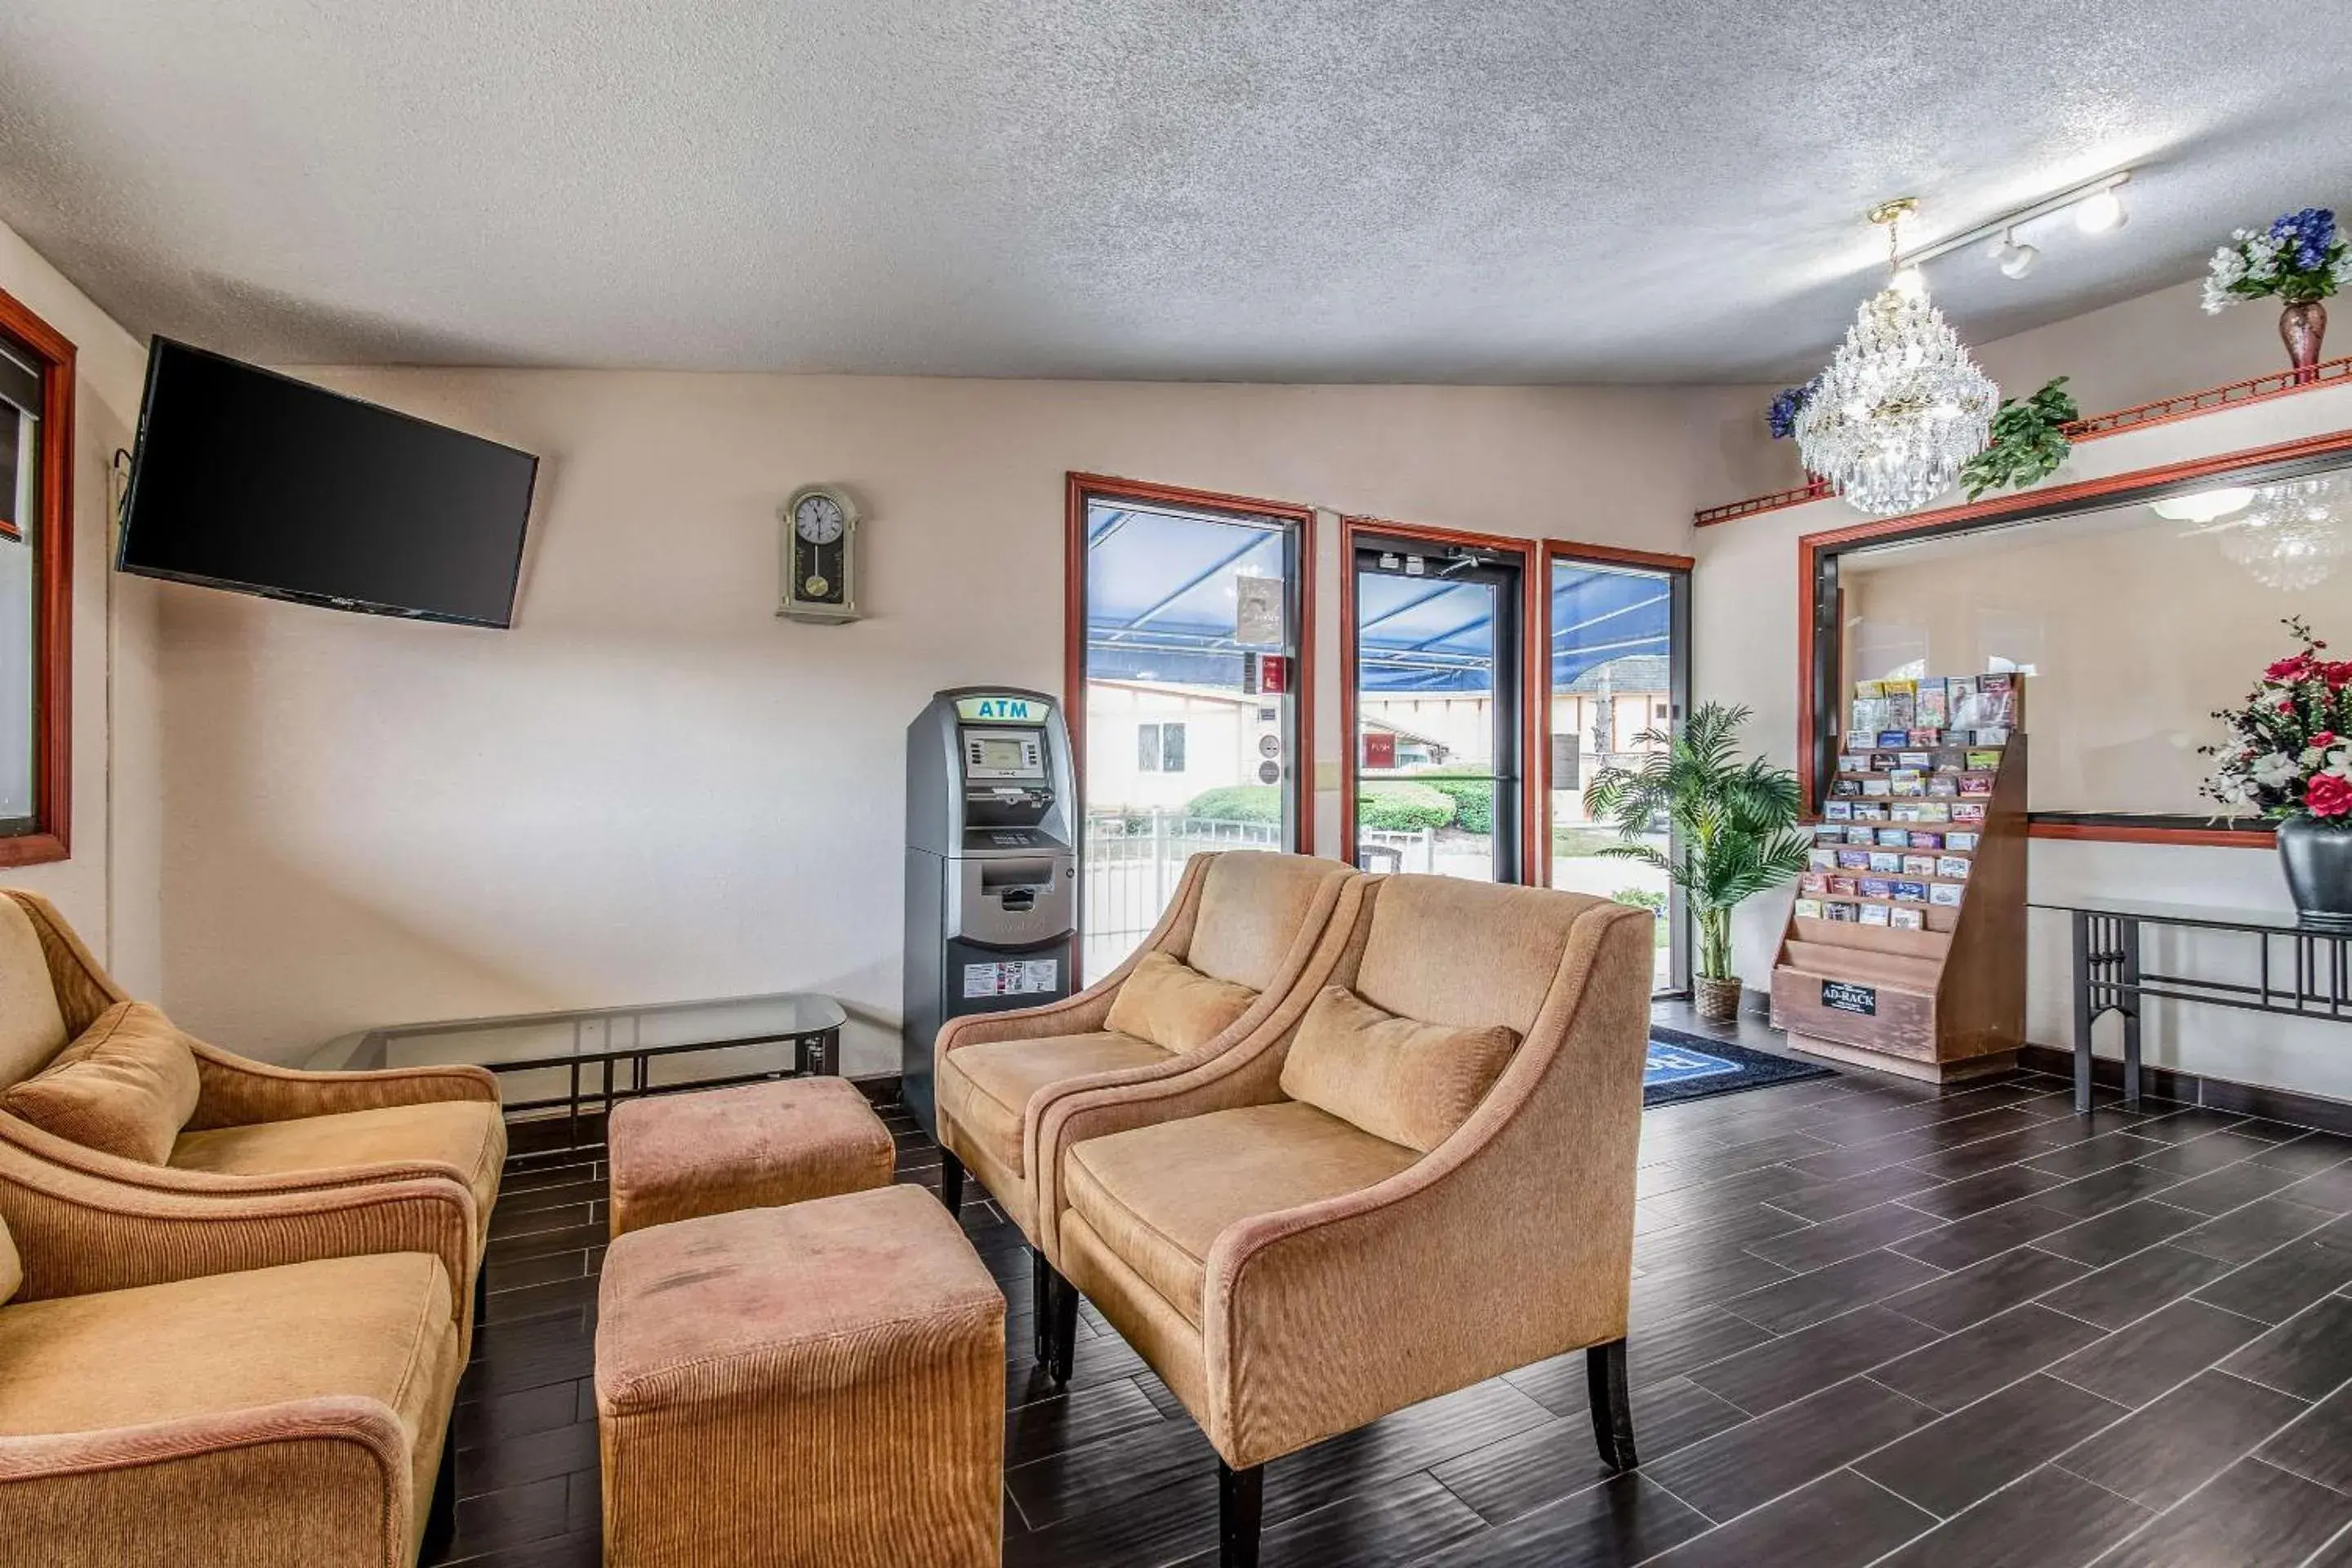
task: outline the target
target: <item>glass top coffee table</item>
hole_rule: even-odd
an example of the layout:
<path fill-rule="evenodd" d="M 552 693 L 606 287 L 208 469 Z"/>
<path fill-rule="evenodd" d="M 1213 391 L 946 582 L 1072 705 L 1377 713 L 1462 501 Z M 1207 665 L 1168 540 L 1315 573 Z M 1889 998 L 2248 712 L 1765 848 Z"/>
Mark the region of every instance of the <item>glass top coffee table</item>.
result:
<path fill-rule="evenodd" d="M 648 1093 L 835 1072 L 845 1011 L 831 997 L 811 993 L 783 993 L 643 1005 L 568 1010 L 383 1026 L 338 1037 L 310 1055 L 303 1066 L 315 1070 L 348 1070 L 462 1063 L 483 1066 L 499 1076 L 502 1101 L 508 1114 L 563 1111 L 576 1145 L 583 1113 L 608 1112 L 616 1100 Z"/>

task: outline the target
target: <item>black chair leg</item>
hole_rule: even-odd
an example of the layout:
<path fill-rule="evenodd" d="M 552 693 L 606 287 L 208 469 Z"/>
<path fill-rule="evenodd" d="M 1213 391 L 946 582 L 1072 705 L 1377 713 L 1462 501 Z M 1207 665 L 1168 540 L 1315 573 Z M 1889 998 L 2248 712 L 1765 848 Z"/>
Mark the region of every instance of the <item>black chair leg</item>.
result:
<path fill-rule="evenodd" d="M 1603 1462 L 1619 1470 L 1630 1470 L 1637 1466 L 1627 1370 L 1627 1344 L 1622 1339 L 1587 1349 L 1589 1401 L 1597 1445 Z"/>
<path fill-rule="evenodd" d="M 1072 1283 L 1048 1266 L 1047 1272 L 1051 1310 L 1050 1354 L 1046 1363 L 1049 1375 L 1055 1384 L 1067 1384 L 1074 1369 L 1076 1327 L 1080 1293 Z"/>
<path fill-rule="evenodd" d="M 961 1160 L 952 1153 L 941 1149 L 942 1163 L 940 1194 L 943 1204 L 950 1213 L 960 1215 L 962 1201 L 965 1169 Z"/>
<path fill-rule="evenodd" d="M 486 1321 L 488 1305 L 487 1260 L 478 1263 L 473 1287 L 473 1300 L 472 1309 L 474 1325 L 478 1332 Z"/>
<path fill-rule="evenodd" d="M 1263 1466 L 1255 1466 L 1237 1470 L 1219 1460 L 1219 1510 L 1220 1568 L 1257 1568 L 1263 1510 Z"/>
<path fill-rule="evenodd" d="M 453 1421 L 443 1436 L 443 1446 L 419 1549 L 419 1563 L 435 1564 L 446 1555 L 456 1537 L 457 1481 L 457 1438 Z"/>
<path fill-rule="evenodd" d="M 1041 1366 L 1052 1361 L 1055 1302 L 1054 1283 L 1055 1273 L 1041 1252 L 1032 1247 L 1033 1274 L 1034 1359 Z"/>

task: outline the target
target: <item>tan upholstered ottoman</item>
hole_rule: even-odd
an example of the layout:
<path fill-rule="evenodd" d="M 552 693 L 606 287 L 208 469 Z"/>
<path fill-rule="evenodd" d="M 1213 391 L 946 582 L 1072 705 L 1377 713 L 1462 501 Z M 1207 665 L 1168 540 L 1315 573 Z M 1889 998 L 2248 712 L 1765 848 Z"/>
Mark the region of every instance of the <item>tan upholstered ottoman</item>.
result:
<path fill-rule="evenodd" d="M 925 1188 L 899 1185 L 843 1196 L 680 1221 L 622 1236 L 603 1266 L 595 1362 L 606 1568 L 991 1568 L 1000 1561 L 1005 1300 L 954 1221 Z"/>
<path fill-rule="evenodd" d="M 893 1180 L 895 1152 L 891 1136 L 856 1086 L 838 1077 L 812 1077 L 624 1101 L 614 1110 L 607 1132 L 612 1187 L 608 1229 L 614 1237 L 646 1226 L 746 1208 L 779 1205 L 884 1186 Z"/>

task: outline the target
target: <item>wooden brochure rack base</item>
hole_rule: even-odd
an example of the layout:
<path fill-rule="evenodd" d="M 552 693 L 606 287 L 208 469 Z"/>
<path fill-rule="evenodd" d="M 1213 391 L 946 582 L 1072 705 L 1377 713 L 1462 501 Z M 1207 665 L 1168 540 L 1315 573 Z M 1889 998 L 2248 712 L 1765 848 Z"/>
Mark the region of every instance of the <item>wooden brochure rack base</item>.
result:
<path fill-rule="evenodd" d="M 1771 988 L 1772 1022 L 1787 1032 L 1791 1049 L 1939 1083 L 2013 1066 L 2024 1033 L 2026 931 L 2026 741 L 2013 731 L 2002 750 L 1981 824 L 1953 825 L 1979 834 L 1972 851 L 1937 850 L 1937 859 L 1967 858 L 1963 877 L 1927 879 L 1930 885 L 1958 883 L 1962 890 L 1958 905 L 1927 904 L 1921 930 L 1792 914 L 1780 949 Z M 1832 894 L 1811 902 L 1862 905 L 1874 900 Z"/>

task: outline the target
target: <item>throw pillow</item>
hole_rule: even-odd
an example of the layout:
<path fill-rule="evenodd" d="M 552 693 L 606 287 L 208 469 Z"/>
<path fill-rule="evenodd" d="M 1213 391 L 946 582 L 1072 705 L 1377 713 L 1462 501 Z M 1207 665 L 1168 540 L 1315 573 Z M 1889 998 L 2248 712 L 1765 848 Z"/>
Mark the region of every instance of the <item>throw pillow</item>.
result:
<path fill-rule="evenodd" d="M 1321 991 L 1300 1024 L 1285 1060 L 1279 1086 L 1288 1098 L 1313 1105 L 1375 1136 L 1427 1153 L 1466 1121 L 1503 1071 L 1519 1042 L 1507 1026 L 1453 1027 L 1421 1023 L 1377 1009 L 1342 986 Z"/>
<path fill-rule="evenodd" d="M 152 1164 L 165 1164 L 179 1133 L 194 1112 L 201 1090 L 197 1063 L 184 1036 L 153 1006 L 131 1001 L 109 1007 L 42 1072 L 0 1094 L 0 1108 L 50 1133 L 93 1150 Z"/>
<path fill-rule="evenodd" d="M 1116 994 L 1106 1025 L 1110 1030 L 1141 1038 L 1180 1056 L 1197 1048 L 1224 1031 L 1258 999 L 1258 994 L 1245 986 L 1204 975 L 1162 952 L 1144 954 Z"/>

